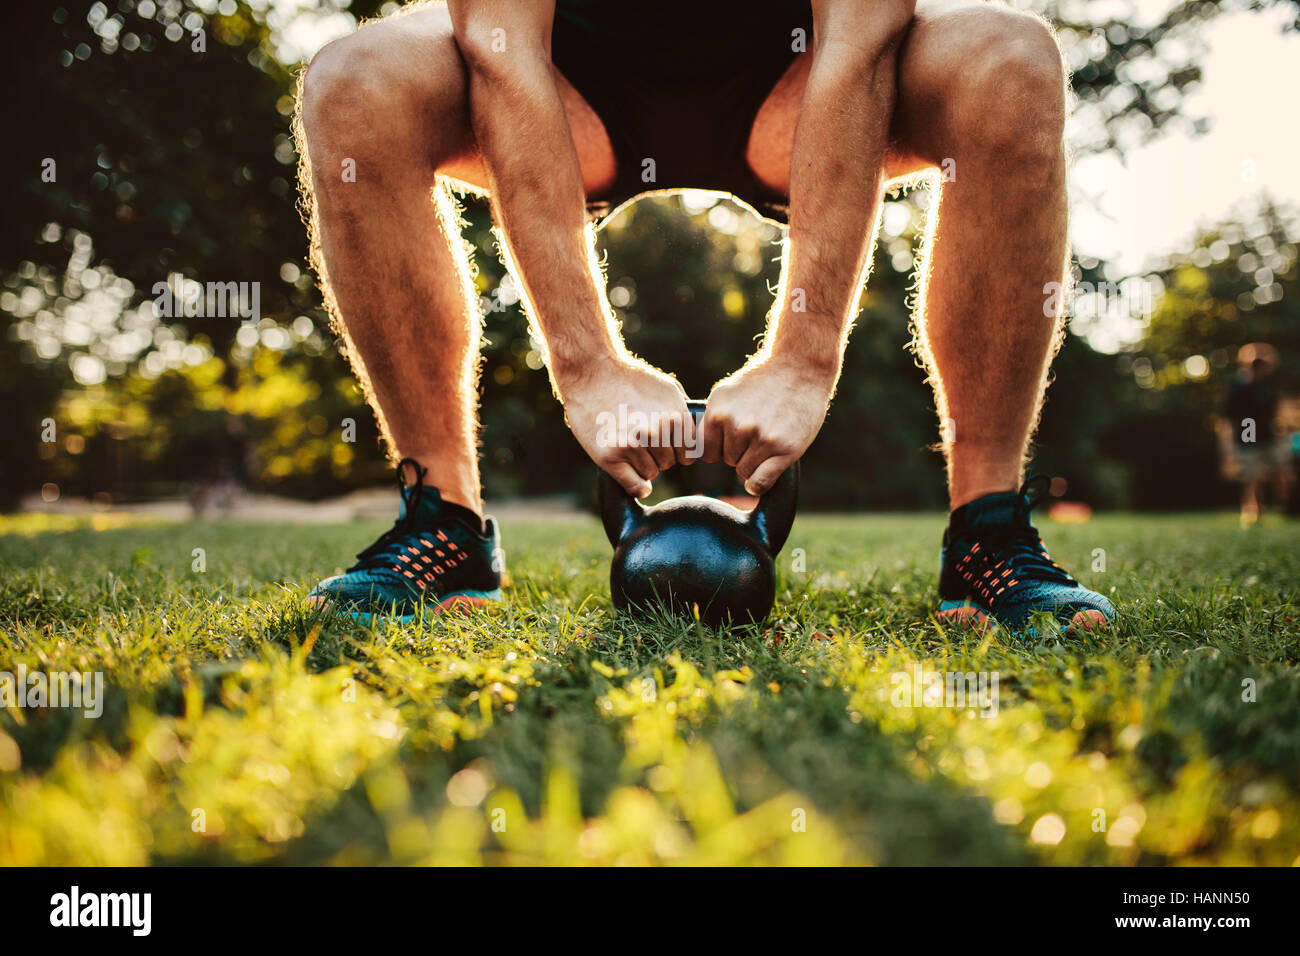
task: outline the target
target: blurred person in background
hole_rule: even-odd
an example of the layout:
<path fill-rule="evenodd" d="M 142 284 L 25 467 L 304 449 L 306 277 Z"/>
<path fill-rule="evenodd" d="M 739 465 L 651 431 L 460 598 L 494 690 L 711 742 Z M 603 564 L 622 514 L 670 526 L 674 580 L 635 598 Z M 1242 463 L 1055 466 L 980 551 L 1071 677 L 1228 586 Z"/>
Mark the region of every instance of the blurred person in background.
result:
<path fill-rule="evenodd" d="M 1283 472 L 1289 493 L 1281 505 L 1286 515 L 1293 517 L 1300 516 L 1300 394 L 1291 394 L 1283 397 L 1280 401 L 1278 419 L 1283 436 L 1280 440 L 1283 450 Z"/>
<path fill-rule="evenodd" d="M 1238 355 L 1238 371 L 1230 384 L 1224 405 L 1220 433 L 1225 476 L 1241 483 L 1240 521 L 1244 528 L 1256 524 L 1262 506 L 1261 492 L 1271 479 L 1275 485 L 1278 503 L 1284 507 L 1288 499 L 1292 475 L 1287 437 L 1279 426 L 1279 397 L 1274 378 L 1277 366 L 1277 350 L 1266 343 L 1250 343 L 1240 349 Z"/>

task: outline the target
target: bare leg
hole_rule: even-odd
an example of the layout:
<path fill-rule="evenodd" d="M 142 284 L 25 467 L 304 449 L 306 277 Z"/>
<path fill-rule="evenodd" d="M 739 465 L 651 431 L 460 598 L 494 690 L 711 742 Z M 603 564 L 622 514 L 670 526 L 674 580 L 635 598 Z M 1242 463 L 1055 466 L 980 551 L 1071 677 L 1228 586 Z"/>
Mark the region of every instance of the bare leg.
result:
<path fill-rule="evenodd" d="M 1253 526 L 1258 520 L 1260 509 L 1260 488 L 1263 480 L 1255 476 L 1243 482 L 1243 488 L 1240 521 L 1243 526 Z"/>
<path fill-rule="evenodd" d="M 947 0 L 921 0 L 913 26 L 899 53 L 899 86 L 888 175 L 894 178 L 930 167 L 945 167 L 955 179 L 943 184 L 932 232 L 927 238 L 917 319 L 919 347 L 934 386 L 947 459 L 951 508 L 985 494 L 1015 489 L 1020 480 L 1026 447 L 1041 404 L 1048 366 L 1061 332 L 1060 295 L 1049 301 L 1049 284 L 1062 281 L 1067 256 L 1066 233 L 1065 157 L 1062 142 L 1065 90 L 1060 54 L 1048 29 L 1039 20 L 995 5 Z M 758 113 L 748 155 L 755 173 L 775 188 L 788 188 L 789 148 L 806 62 L 799 60 Z"/>
<path fill-rule="evenodd" d="M 458 233 L 456 205 L 447 187 L 447 178 L 479 188 L 486 181 L 477 154 L 467 109 L 467 80 L 445 8 L 428 6 L 372 23 L 321 50 L 304 77 L 298 133 L 312 227 L 312 256 L 331 311 L 392 455 L 417 458 L 429 471 L 425 482 L 437 486 L 445 499 L 482 512 L 476 448 L 477 362 L 481 325 L 468 255 Z M 579 95 L 561 78 L 561 90 L 589 193 L 604 188 L 614 177 L 613 153 L 600 121 Z"/>

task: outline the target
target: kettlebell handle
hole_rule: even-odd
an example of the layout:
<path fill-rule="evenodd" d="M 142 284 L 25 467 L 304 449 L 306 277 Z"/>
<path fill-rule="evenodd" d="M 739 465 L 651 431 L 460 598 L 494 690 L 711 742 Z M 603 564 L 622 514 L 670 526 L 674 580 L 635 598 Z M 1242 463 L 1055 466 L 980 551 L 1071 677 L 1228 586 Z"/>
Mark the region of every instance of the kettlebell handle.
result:
<path fill-rule="evenodd" d="M 755 538 L 774 556 L 782 549 L 793 526 L 797 503 L 800 464 L 796 460 L 759 499 L 748 518 L 748 525 Z M 597 489 L 599 510 L 608 539 L 614 546 L 643 520 L 647 509 L 604 470 L 598 469 Z M 704 416 L 706 402 L 702 400 L 687 400 L 697 430 Z"/>

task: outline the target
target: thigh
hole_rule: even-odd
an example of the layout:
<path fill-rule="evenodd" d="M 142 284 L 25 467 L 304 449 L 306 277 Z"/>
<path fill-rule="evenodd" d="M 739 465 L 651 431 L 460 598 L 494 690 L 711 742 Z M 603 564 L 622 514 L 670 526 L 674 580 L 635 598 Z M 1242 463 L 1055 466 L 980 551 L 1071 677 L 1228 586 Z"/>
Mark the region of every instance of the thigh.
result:
<path fill-rule="evenodd" d="M 351 61 L 354 69 L 371 71 L 387 106 L 395 108 L 411 132 L 433 152 L 438 174 L 458 181 L 478 191 L 487 191 L 489 179 L 473 134 L 469 105 L 469 77 L 456 44 L 449 14 L 442 2 L 411 6 L 394 15 L 365 23 L 355 34 L 338 43 L 351 44 L 356 54 Z M 584 185 L 589 195 L 608 189 L 616 174 L 614 152 L 601 119 L 571 83 L 556 69 L 554 74 L 580 164 Z"/>
<path fill-rule="evenodd" d="M 997 8 L 980 0 L 919 0 L 913 21 L 898 53 L 898 88 L 886 159 L 886 178 L 898 178 L 941 163 L 944 155 L 940 145 L 943 133 L 933 125 L 944 94 L 962 68 L 964 51 L 968 51 L 974 38 L 971 29 L 986 30 L 986 14 Z M 767 97 L 755 118 L 747 149 L 747 161 L 762 184 L 787 195 L 795 128 L 812 57 L 799 56 Z"/>

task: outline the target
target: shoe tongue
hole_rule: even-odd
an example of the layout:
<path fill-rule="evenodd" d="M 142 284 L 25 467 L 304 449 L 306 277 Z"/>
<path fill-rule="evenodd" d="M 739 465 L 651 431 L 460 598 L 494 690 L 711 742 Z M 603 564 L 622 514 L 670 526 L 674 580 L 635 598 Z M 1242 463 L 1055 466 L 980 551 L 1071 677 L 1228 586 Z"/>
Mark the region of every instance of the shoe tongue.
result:
<path fill-rule="evenodd" d="M 436 523 L 442 513 L 443 505 L 440 493 L 436 487 L 428 485 L 414 485 L 402 489 L 401 496 L 402 500 L 399 515 L 399 519 L 407 519 L 411 507 L 415 508 L 413 523 L 417 526 L 430 526 Z"/>
<path fill-rule="evenodd" d="M 433 528 L 450 520 L 460 522 L 472 531 L 483 534 L 483 522 L 479 515 L 471 510 L 455 503 L 444 501 L 439 491 L 434 485 L 403 487 L 401 494 L 402 501 L 398 520 L 406 520 L 411 506 L 415 507 L 415 515 L 411 526 L 417 528 Z"/>
<path fill-rule="evenodd" d="M 951 526 L 979 530 L 1003 527 L 1030 527 L 1029 510 L 1026 506 L 1024 497 L 1015 491 L 988 495 L 974 500 L 953 512 L 950 521 Z"/>

